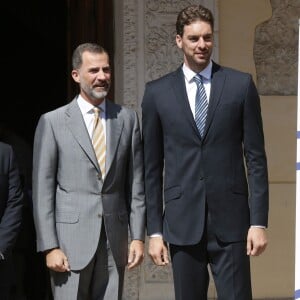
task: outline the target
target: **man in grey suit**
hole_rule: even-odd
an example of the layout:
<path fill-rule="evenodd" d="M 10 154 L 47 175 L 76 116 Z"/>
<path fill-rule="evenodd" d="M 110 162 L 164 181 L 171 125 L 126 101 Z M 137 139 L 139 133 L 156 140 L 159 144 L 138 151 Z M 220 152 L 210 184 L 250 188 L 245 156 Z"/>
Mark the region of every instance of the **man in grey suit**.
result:
<path fill-rule="evenodd" d="M 252 300 L 250 268 L 250 256 L 257 256 L 263 253 L 267 245 L 266 228 L 268 224 L 268 209 L 269 205 L 267 161 L 264 145 L 264 138 L 259 96 L 250 74 L 219 65 L 212 61 L 214 19 L 212 13 L 206 8 L 200 5 L 191 5 L 182 10 L 178 15 L 176 25 L 176 44 L 183 53 L 183 63 L 177 70 L 147 84 L 142 104 L 147 214 L 147 231 L 150 237 L 149 244 L 149 253 L 156 265 L 166 265 L 169 261 L 167 243 L 169 244 L 173 270 L 176 300 L 206 300 L 209 282 L 208 264 L 210 266 L 216 286 L 218 300 Z"/>
<path fill-rule="evenodd" d="M 143 155 L 139 125 L 137 113 L 132 110 L 113 103 L 106 98 L 111 82 L 111 72 L 108 53 L 101 46 L 91 43 L 78 45 L 73 54 L 72 61 L 72 78 L 80 85 L 80 94 L 69 104 L 41 116 L 37 126 L 34 141 L 33 168 L 33 200 L 34 218 L 37 235 L 37 250 L 45 252 L 47 265 L 50 269 L 51 285 L 54 299 L 59 300 L 101 300 L 114 300 L 121 299 L 126 263 L 129 269 L 141 264 L 144 255 L 145 214 Z M 104 128 L 104 141 L 106 145 L 105 160 L 105 171 L 101 171 L 92 143 L 95 117 L 93 110 L 96 106 L 101 110 L 99 120 Z M 128 249 L 128 226 L 130 232 L 131 242 Z"/>

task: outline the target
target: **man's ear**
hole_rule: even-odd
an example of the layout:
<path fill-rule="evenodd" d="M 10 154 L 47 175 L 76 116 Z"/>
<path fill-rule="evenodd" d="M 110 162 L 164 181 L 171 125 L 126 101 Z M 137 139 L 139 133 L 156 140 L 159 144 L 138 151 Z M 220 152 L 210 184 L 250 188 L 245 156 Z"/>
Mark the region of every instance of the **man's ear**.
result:
<path fill-rule="evenodd" d="M 176 43 L 179 49 L 180 48 L 181 50 L 182 46 L 182 37 L 181 36 L 177 34 L 176 37 Z"/>
<path fill-rule="evenodd" d="M 80 77 L 78 71 L 79 70 L 72 70 L 71 75 L 74 81 L 78 83 L 80 82 Z"/>

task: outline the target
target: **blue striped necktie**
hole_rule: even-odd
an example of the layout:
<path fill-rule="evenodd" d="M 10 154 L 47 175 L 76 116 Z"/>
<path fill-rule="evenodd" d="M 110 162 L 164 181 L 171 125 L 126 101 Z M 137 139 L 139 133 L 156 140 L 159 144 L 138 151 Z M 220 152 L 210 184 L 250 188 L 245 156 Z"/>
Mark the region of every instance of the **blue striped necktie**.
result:
<path fill-rule="evenodd" d="M 203 84 L 202 79 L 202 75 L 198 74 L 194 77 L 194 81 L 195 81 L 197 85 L 197 89 L 195 103 L 195 121 L 201 137 L 203 137 L 203 133 L 204 131 L 207 114 L 208 106 L 208 102 L 205 90 Z"/>

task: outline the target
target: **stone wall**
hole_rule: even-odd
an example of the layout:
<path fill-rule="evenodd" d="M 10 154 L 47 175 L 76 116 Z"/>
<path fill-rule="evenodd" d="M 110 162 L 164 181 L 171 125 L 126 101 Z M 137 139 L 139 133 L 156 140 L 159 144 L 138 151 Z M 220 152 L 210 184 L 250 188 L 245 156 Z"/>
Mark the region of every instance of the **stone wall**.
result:
<path fill-rule="evenodd" d="M 242 4 L 238 1 L 225 1 L 210 0 L 202 1 L 180 0 L 115 0 L 115 73 L 115 102 L 120 103 L 133 108 L 140 112 L 140 107 L 146 82 L 159 77 L 178 67 L 183 59 L 175 44 L 175 24 L 177 14 L 181 8 L 193 3 L 201 3 L 212 10 L 216 19 L 215 35 L 216 39 L 213 59 L 218 62 L 219 58 L 219 49 L 222 48 L 222 62 L 238 67 L 242 66 L 251 69 L 251 63 L 255 62 L 257 83 L 260 95 L 264 95 L 262 105 L 268 154 L 270 165 L 271 193 L 270 230 L 269 228 L 270 244 L 268 251 L 263 258 L 256 259 L 253 266 L 256 288 L 256 297 L 267 299 L 288 299 L 290 286 L 284 278 L 291 278 L 289 266 L 293 263 L 288 259 L 280 269 L 281 273 L 277 273 L 278 253 L 291 253 L 292 240 L 283 241 L 279 239 L 285 236 L 281 231 L 290 232 L 289 222 L 280 223 L 277 214 L 282 211 L 281 202 L 289 203 L 288 198 L 294 199 L 293 188 L 289 180 L 291 176 L 289 160 L 294 161 L 293 138 L 289 138 L 294 127 L 294 100 L 286 97 L 269 97 L 273 95 L 296 95 L 297 89 L 297 57 L 299 5 L 299 0 L 262 0 L 254 2 L 261 7 L 267 2 L 272 5 L 272 14 L 271 18 L 261 23 L 262 18 L 252 28 L 246 27 L 247 21 L 251 23 L 258 13 L 252 10 L 249 17 L 242 6 L 246 4 L 250 7 L 253 0 L 246 1 Z M 174 300 L 171 267 L 161 268 L 154 266 L 146 253 L 145 260 L 141 267 L 126 273 L 125 283 L 124 300 Z M 220 48 L 219 45 L 219 21 L 218 10 L 219 6 L 223 8 L 222 15 L 224 28 L 222 37 L 226 39 Z M 212 281 L 210 286 L 209 295 L 210 299 L 216 299 L 215 289 Z M 277 112 L 284 121 L 278 130 L 273 126 L 277 124 Z M 292 210 L 291 205 L 285 204 L 287 220 Z M 278 131 L 284 141 L 278 144 Z M 239 21 L 235 22 L 231 17 L 239 15 Z M 254 36 L 254 40 L 248 38 L 250 30 Z M 247 40 L 242 36 L 245 29 L 247 30 Z M 276 283 L 276 277 L 282 278 L 281 283 Z M 283 151 L 279 151 L 283 146 L 287 148 Z M 289 114 L 281 108 L 288 109 Z M 271 269 L 275 274 L 269 274 Z M 240 49 L 247 49 L 246 53 Z M 233 26 L 227 27 L 226 23 Z M 265 266 L 262 271 L 261 265 Z M 278 184 L 276 178 L 280 179 Z M 273 289 L 277 291 L 274 295 Z"/>

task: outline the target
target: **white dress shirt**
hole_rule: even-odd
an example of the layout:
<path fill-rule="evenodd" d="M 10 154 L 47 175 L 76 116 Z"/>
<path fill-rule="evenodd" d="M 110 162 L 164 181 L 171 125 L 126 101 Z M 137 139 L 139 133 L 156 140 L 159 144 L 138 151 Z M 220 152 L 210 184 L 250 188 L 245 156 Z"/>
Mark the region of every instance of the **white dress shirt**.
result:
<path fill-rule="evenodd" d="M 194 82 L 194 77 L 197 73 L 188 68 L 187 64 L 183 64 L 182 69 L 184 74 L 185 80 L 186 90 L 190 106 L 192 112 L 194 117 L 195 117 L 195 101 L 197 89 L 197 85 L 195 81 Z M 211 86 L 212 61 L 210 61 L 210 62 L 206 68 L 200 72 L 198 73 L 202 76 L 203 82 L 203 84 L 205 89 L 208 102 L 209 102 Z"/>
<path fill-rule="evenodd" d="M 77 102 L 81 111 L 87 129 L 90 137 L 92 138 L 93 131 L 94 117 L 94 110 L 93 112 L 94 105 L 91 104 L 79 95 L 77 99 Z M 106 104 L 105 100 L 97 107 L 100 108 L 100 116 L 104 131 L 105 138 L 106 140 Z"/>

